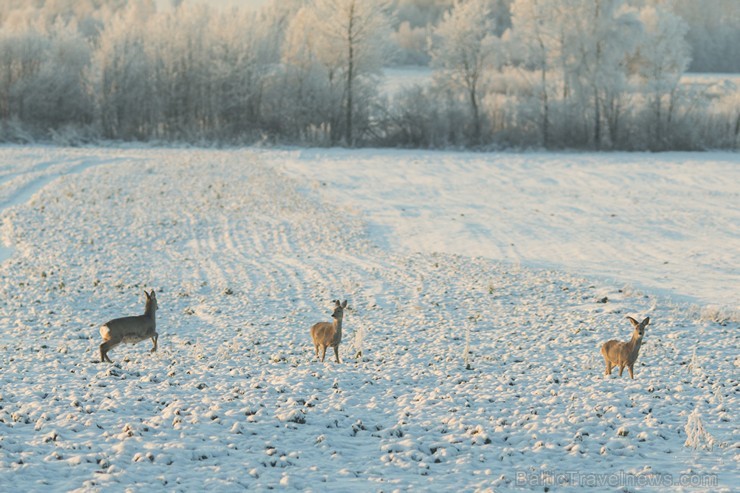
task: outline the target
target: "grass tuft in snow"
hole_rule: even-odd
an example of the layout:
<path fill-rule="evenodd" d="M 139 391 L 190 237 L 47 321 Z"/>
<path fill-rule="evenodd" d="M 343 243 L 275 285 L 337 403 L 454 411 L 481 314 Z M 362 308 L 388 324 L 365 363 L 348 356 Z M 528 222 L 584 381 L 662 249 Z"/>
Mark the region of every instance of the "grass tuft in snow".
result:
<path fill-rule="evenodd" d="M 687 371 L 688 373 L 696 375 L 701 373 L 701 368 L 696 352 L 696 348 L 695 346 L 692 353 L 692 357 L 690 362 L 687 366 Z"/>
<path fill-rule="evenodd" d="M 684 446 L 693 448 L 694 450 L 701 449 L 712 450 L 716 442 L 715 438 L 706 430 L 702 421 L 701 415 L 697 406 L 690 414 L 685 427 L 687 437 Z"/>
<path fill-rule="evenodd" d="M 706 305 L 700 309 L 699 316 L 700 321 L 714 322 L 723 325 L 730 323 L 740 322 L 740 311 L 727 306 L 713 305 Z"/>
<path fill-rule="evenodd" d="M 362 358 L 363 353 L 364 341 L 365 334 L 364 327 L 359 323 L 354 334 L 354 338 L 353 342 L 355 351 L 355 358 L 358 359 Z"/>
<path fill-rule="evenodd" d="M 480 314 L 468 317 L 468 322 L 466 326 L 465 344 L 463 357 L 465 369 L 468 370 L 472 370 L 470 359 L 470 339 L 471 325 L 477 323 L 480 318 Z"/>

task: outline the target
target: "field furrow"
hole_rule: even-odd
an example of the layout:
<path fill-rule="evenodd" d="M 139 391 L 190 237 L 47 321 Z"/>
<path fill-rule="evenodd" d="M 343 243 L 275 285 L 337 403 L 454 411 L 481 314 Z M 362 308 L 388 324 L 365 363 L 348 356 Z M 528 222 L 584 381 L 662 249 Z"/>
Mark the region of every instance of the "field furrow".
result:
<path fill-rule="evenodd" d="M 44 150 L 43 159 L 90 164 L 86 169 L 51 180 L 27 202 L 2 210 L 3 235 L 14 251 L 0 266 L 0 372 L 0 483 L 11 491 L 139 489 L 222 490 L 289 488 L 313 491 L 379 490 L 473 490 L 580 489 L 598 473 L 630 492 L 635 481 L 670 481 L 675 490 L 692 490 L 678 480 L 710 481 L 715 491 L 733 491 L 738 481 L 737 373 L 739 336 L 736 321 L 713 318 L 687 304 L 615 282 L 447 251 L 409 251 L 376 230 L 363 209 L 328 199 L 323 185 L 313 186 L 275 163 L 284 154 L 276 151 L 171 149 L 81 149 Z M 98 363 L 99 325 L 112 318 L 143 312 L 143 289 L 157 290 L 159 350 L 151 354 L 147 343 L 119 346 L 109 353 L 115 364 Z M 605 377 L 599 346 L 609 338 L 628 339 L 632 330 L 624 316 L 651 318 L 635 370 L 637 379 Z M 332 299 L 347 299 L 340 364 L 315 360 L 308 327 L 331 316 Z M 34 171 L 42 160 L 34 149 L 1 148 L 0 160 Z M 709 435 L 698 435 L 686 426 L 697 412 Z M 487 225 L 478 232 L 490 240 Z"/>

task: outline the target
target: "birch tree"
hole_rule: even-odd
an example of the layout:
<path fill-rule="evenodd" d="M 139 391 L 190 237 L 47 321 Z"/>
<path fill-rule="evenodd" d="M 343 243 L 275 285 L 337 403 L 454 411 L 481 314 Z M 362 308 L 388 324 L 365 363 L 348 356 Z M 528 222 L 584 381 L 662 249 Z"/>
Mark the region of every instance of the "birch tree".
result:
<path fill-rule="evenodd" d="M 303 26 L 315 31 L 316 49 L 315 54 L 319 62 L 325 66 L 330 78 L 339 77 L 342 81 L 342 105 L 344 112 L 344 145 L 353 146 L 355 142 L 354 117 L 357 104 L 368 104 L 368 101 L 357 101 L 354 97 L 362 92 L 358 85 L 380 73 L 384 57 L 388 53 L 390 35 L 389 0 L 315 0 L 311 8 L 312 16 Z"/>

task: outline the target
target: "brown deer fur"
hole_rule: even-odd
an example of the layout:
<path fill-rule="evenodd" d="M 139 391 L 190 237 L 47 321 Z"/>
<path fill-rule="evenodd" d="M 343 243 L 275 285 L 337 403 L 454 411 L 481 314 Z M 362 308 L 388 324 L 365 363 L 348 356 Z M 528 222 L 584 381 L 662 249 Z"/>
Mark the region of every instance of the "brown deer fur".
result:
<path fill-rule="evenodd" d="M 601 353 L 605 360 L 606 366 L 605 375 L 610 376 L 613 366 L 619 366 L 619 376 L 621 376 L 625 367 L 627 367 L 629 372 L 630 378 L 634 379 L 633 368 L 638 356 L 644 334 L 645 327 L 650 323 L 649 317 L 638 323 L 633 317 L 625 317 L 633 324 L 634 328 L 631 340 L 626 342 L 622 342 L 615 340 L 611 340 L 603 344 L 601 348 Z"/>

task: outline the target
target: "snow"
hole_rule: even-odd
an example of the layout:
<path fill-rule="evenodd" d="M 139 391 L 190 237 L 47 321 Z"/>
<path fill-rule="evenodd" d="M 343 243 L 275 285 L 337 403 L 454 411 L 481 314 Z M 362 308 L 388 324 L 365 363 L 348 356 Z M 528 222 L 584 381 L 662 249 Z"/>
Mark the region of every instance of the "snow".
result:
<path fill-rule="evenodd" d="M 414 87 L 427 87 L 431 85 L 434 71 L 431 67 L 408 65 L 407 66 L 385 67 L 379 85 L 381 94 L 391 96 L 399 94 L 402 90 Z M 687 72 L 682 75 L 680 82 L 683 86 L 704 90 L 715 96 L 720 96 L 736 92 L 740 81 L 740 74 L 732 73 L 703 73 Z M 522 78 L 521 70 L 511 70 L 503 69 L 496 74 L 497 78 L 508 77 Z M 528 85 L 520 82 L 519 85 Z"/>
<path fill-rule="evenodd" d="M 398 67 L 385 67 L 383 70 L 383 75 L 380 81 L 379 89 L 381 93 L 390 96 L 396 95 L 405 89 L 409 89 L 413 87 L 425 87 L 431 84 L 433 77 L 433 69 L 423 66 L 400 66 Z"/>
<path fill-rule="evenodd" d="M 732 87 L 736 89 L 740 81 L 740 74 L 734 73 L 706 73 L 686 72 L 681 78 L 681 84 L 689 86 L 704 87 L 715 86 Z"/>
<path fill-rule="evenodd" d="M 610 280 L 633 288 L 648 289 L 702 305 L 716 304 L 733 310 L 737 319 L 740 301 L 740 236 L 737 229 L 740 224 L 740 160 L 736 154 L 720 153 L 614 154 L 564 153 L 490 154 L 380 151 L 342 152 L 305 151 L 283 158 L 285 170 L 305 183 L 325 183 L 323 196 L 360 212 L 388 250 L 439 252 L 482 257 L 535 267 L 555 268 Z"/>
<path fill-rule="evenodd" d="M 0 338 L 2 382 L 0 389 L 0 484 L 9 491 L 139 489 L 176 490 L 298 489 L 303 490 L 543 490 L 545 486 L 571 490 L 604 483 L 613 490 L 693 490 L 699 480 L 716 491 L 734 491 L 740 485 L 737 414 L 738 157 L 734 154 L 491 154 L 418 152 L 15 147 L 0 147 L 1 234 L 10 254 L 0 265 Z M 146 343 L 111 350 L 112 365 L 98 363 L 99 325 L 112 318 L 143 313 L 143 289 L 157 290 L 159 350 L 151 354 Z M 651 318 L 635 369 L 636 378 L 605 376 L 599 346 L 607 339 L 631 337 L 627 316 Z M 330 317 L 332 299 L 348 299 L 340 363 L 315 361 L 308 327 Z"/>

